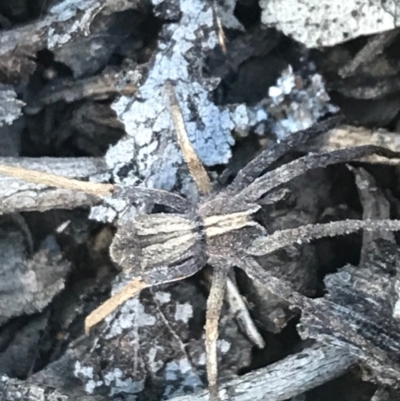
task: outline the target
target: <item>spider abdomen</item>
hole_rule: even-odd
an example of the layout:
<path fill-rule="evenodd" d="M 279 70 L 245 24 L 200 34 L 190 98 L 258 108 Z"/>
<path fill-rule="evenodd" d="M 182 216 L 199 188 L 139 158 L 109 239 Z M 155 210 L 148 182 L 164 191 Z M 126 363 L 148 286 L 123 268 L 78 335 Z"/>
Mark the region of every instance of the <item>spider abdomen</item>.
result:
<path fill-rule="evenodd" d="M 194 274 L 203 267 L 206 262 L 206 255 L 204 237 L 204 230 L 200 219 L 194 219 L 187 215 L 159 213 L 155 214 L 138 216 L 118 230 L 110 249 L 111 257 L 115 263 L 134 274 L 136 278 L 141 278 L 147 285 L 155 285 L 182 279 Z"/>

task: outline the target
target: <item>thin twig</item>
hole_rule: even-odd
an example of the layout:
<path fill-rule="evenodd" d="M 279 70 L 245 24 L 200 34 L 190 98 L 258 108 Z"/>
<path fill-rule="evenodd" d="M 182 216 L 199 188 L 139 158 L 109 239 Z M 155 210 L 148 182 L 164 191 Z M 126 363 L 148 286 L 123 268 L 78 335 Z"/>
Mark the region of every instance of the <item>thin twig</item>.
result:
<path fill-rule="evenodd" d="M 220 45 L 222 50 L 225 54 L 227 53 L 226 38 L 222 24 L 221 18 L 219 17 L 218 12 L 218 7 L 215 1 L 216 0 L 213 0 L 212 5 L 212 9 L 215 22 L 216 26 L 218 41 Z"/>
<path fill-rule="evenodd" d="M 261 349 L 265 347 L 265 342 L 258 330 L 251 317 L 247 307 L 239 291 L 235 282 L 228 277 L 227 280 L 226 294 L 229 304 L 230 309 L 233 314 L 239 322 L 241 328 L 245 333 L 248 338 L 259 348 Z"/>
<path fill-rule="evenodd" d="M 174 124 L 179 144 L 185 161 L 189 169 L 191 175 L 195 181 L 198 188 L 201 193 L 209 193 L 212 188 L 209 177 L 204 167 L 199 159 L 193 146 L 188 137 L 181 109 L 171 82 L 167 81 L 165 84 L 165 89 L 169 98 L 171 114 Z"/>
<path fill-rule="evenodd" d="M 139 294 L 141 290 L 145 288 L 146 284 L 140 280 L 132 280 L 129 284 L 122 288 L 119 292 L 115 294 L 92 312 L 92 313 L 87 316 L 85 320 L 85 331 L 86 335 L 89 335 L 92 328 L 97 324 L 103 320 L 109 315 L 118 307 L 131 298 Z"/>
<path fill-rule="evenodd" d="M 31 183 L 64 189 L 84 192 L 88 194 L 100 196 L 108 196 L 112 194 L 114 190 L 114 186 L 111 184 L 106 184 L 90 182 L 86 182 L 74 179 L 64 177 L 54 174 L 32 170 L 21 167 L 17 167 L 8 165 L 0 164 L 0 173 L 9 176 Z"/>

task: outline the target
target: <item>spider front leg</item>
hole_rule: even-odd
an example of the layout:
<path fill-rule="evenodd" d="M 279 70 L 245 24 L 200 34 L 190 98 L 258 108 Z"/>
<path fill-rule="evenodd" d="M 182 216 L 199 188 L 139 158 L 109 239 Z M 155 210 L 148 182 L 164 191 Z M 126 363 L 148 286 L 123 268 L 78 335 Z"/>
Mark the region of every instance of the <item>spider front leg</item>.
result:
<path fill-rule="evenodd" d="M 289 151 L 292 150 L 316 136 L 332 129 L 339 125 L 344 118 L 340 116 L 335 116 L 318 123 L 307 129 L 292 134 L 287 136 L 278 143 L 265 150 L 256 157 L 243 168 L 239 172 L 229 187 L 230 190 L 237 191 L 241 190 L 250 184 L 264 171 L 273 163 Z"/>
<path fill-rule="evenodd" d="M 269 236 L 261 237 L 253 241 L 252 245 L 246 250 L 246 254 L 257 256 L 266 255 L 290 245 L 299 244 L 316 239 L 350 234 L 361 230 L 376 231 L 400 231 L 400 220 L 344 220 L 321 224 L 313 224 L 302 226 L 298 228 L 281 230 L 275 232 Z"/>
<path fill-rule="evenodd" d="M 139 187 L 116 187 L 114 197 L 120 199 L 126 199 L 133 203 L 134 202 L 143 202 L 147 204 L 156 204 L 166 206 L 178 213 L 185 213 L 190 207 L 190 202 L 184 198 L 176 194 L 161 190 L 149 188 Z"/>
<path fill-rule="evenodd" d="M 269 172 L 258 178 L 246 188 L 237 194 L 237 199 L 247 202 L 256 202 L 264 195 L 270 191 L 313 169 L 326 167 L 330 165 L 354 161 L 366 156 L 376 153 L 381 153 L 388 157 L 399 156 L 399 154 L 388 150 L 388 149 L 373 145 L 365 145 L 337 150 L 331 152 L 311 154 L 300 158 Z"/>

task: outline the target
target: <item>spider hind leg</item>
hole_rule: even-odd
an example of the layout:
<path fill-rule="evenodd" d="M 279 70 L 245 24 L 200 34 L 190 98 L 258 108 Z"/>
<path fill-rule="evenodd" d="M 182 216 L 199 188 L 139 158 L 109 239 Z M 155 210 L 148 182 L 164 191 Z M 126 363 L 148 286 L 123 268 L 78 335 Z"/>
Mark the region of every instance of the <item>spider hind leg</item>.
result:
<path fill-rule="evenodd" d="M 206 341 L 206 355 L 207 377 L 211 401 L 219 401 L 217 378 L 218 380 L 218 369 L 217 342 L 219 333 L 218 326 L 224 299 L 225 289 L 228 273 L 226 266 L 221 266 L 220 263 L 216 264 L 213 263 L 213 274 L 211 288 L 207 302 L 206 323 L 205 327 Z"/>

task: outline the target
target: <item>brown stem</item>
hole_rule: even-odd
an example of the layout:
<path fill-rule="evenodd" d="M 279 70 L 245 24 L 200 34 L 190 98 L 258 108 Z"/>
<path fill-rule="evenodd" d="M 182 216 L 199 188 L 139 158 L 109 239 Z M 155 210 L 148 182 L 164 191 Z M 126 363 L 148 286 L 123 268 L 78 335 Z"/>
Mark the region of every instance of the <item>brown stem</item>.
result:
<path fill-rule="evenodd" d="M 32 183 L 53 187 L 77 191 L 86 192 L 84 193 L 100 196 L 110 196 L 114 190 L 114 186 L 111 184 L 107 184 L 90 182 L 86 182 L 57 175 L 49 173 L 32 170 L 24 168 L 0 164 L 0 174 L 2 174 L 26 181 Z"/>

